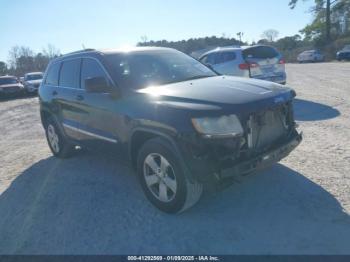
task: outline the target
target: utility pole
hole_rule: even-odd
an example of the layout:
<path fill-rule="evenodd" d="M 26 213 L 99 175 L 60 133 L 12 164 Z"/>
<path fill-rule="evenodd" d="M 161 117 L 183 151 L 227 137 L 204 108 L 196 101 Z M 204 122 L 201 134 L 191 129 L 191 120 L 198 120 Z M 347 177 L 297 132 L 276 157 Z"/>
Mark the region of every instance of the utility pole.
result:
<path fill-rule="evenodd" d="M 242 38 L 244 34 L 243 32 L 238 32 L 237 35 L 238 36 L 241 43 L 242 43 Z"/>
<path fill-rule="evenodd" d="M 326 39 L 327 43 L 329 43 L 331 39 L 330 30 L 331 32 L 331 0 L 327 0 L 326 5 Z"/>

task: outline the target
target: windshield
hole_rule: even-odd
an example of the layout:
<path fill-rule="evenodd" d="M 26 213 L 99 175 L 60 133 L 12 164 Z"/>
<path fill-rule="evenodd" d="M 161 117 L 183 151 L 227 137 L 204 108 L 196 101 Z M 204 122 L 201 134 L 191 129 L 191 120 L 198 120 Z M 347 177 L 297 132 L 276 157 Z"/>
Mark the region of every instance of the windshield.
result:
<path fill-rule="evenodd" d="M 119 54 L 111 54 L 106 56 L 107 60 L 116 74 L 119 84 L 128 88 L 139 89 L 144 87 L 184 81 L 194 79 L 216 76 L 217 74 L 196 60 L 178 51 L 166 50 L 156 51 L 139 52 Z"/>
<path fill-rule="evenodd" d="M 0 85 L 13 84 L 19 83 L 18 82 L 18 80 L 17 79 L 12 77 L 7 77 L 9 78 L 0 78 Z"/>
<path fill-rule="evenodd" d="M 37 80 L 39 80 L 43 78 L 43 75 L 41 74 L 30 74 L 32 75 L 27 75 L 26 77 L 26 81 Z"/>

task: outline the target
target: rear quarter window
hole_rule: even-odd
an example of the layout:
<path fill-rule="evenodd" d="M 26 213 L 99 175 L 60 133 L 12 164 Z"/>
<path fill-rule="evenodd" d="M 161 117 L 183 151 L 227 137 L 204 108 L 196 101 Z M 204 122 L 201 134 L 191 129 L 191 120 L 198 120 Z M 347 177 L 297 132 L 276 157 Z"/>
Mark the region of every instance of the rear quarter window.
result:
<path fill-rule="evenodd" d="M 61 63 L 56 63 L 54 64 L 53 64 L 49 67 L 47 75 L 45 80 L 45 84 L 50 85 L 58 86 L 59 69 L 60 70 Z"/>
<path fill-rule="evenodd" d="M 258 46 L 260 47 L 255 47 L 249 48 L 243 51 L 243 55 L 244 59 L 250 59 L 248 58 L 257 59 L 268 59 L 277 57 L 279 54 L 274 48 L 265 46 Z"/>

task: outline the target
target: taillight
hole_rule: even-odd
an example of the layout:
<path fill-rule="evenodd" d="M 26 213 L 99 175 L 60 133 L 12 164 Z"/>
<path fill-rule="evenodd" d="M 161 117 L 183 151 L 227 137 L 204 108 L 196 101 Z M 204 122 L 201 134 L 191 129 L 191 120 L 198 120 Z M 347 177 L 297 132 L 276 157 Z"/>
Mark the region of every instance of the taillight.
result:
<path fill-rule="evenodd" d="M 239 68 L 242 70 L 249 70 L 250 66 L 248 63 L 241 63 L 243 64 L 239 64 Z"/>
<path fill-rule="evenodd" d="M 241 63 L 243 64 L 239 64 L 239 68 L 242 70 L 249 70 L 251 68 L 256 68 L 260 66 L 256 63 Z"/>
<path fill-rule="evenodd" d="M 286 63 L 285 58 L 284 60 L 283 58 L 279 60 L 279 64 L 285 64 Z"/>
<path fill-rule="evenodd" d="M 250 63 L 250 68 L 255 68 L 259 67 L 259 64 L 255 63 Z"/>

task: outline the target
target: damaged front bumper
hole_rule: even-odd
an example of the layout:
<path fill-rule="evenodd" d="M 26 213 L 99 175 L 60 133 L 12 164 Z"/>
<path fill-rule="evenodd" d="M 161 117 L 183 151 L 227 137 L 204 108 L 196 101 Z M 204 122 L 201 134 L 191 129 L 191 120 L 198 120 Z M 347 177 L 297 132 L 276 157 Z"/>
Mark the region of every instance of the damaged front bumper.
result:
<path fill-rule="evenodd" d="M 302 133 L 298 134 L 287 141 L 283 144 L 276 146 L 271 149 L 256 156 L 250 159 L 248 159 L 235 165 L 230 168 L 225 169 L 221 170 L 221 177 L 224 178 L 240 174 L 244 174 L 252 172 L 258 169 L 261 169 L 270 166 L 286 157 L 301 143 L 302 139 Z"/>
<path fill-rule="evenodd" d="M 289 155 L 302 141 L 302 134 L 295 131 L 287 138 L 282 141 L 277 142 L 266 150 L 252 154 L 242 155 L 235 159 L 220 159 L 213 157 L 210 151 L 205 157 L 199 157 L 194 154 L 193 150 L 188 150 L 188 143 L 186 149 L 182 151 L 188 165 L 189 170 L 194 178 L 199 181 L 203 182 L 213 179 L 211 178 L 222 179 L 229 178 L 240 174 L 244 174 L 273 165 Z M 232 154 L 235 154 L 234 149 Z"/>

